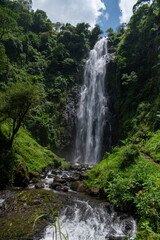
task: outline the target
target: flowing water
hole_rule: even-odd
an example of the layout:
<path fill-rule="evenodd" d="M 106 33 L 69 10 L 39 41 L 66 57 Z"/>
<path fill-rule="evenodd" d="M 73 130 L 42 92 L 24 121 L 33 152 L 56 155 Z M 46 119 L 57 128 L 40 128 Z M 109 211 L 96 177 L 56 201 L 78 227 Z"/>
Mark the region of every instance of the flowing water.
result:
<path fill-rule="evenodd" d="M 69 235 L 69 240 L 95 240 L 126 239 L 126 235 L 131 237 L 128 239 L 134 239 L 136 230 L 136 223 L 133 218 L 123 214 L 118 214 L 111 205 L 93 200 L 82 200 L 75 197 L 71 199 L 66 206 L 64 205 L 62 210 L 60 214 L 60 221 L 61 231 L 65 236 Z M 51 240 L 52 238 L 53 232 L 55 232 L 53 227 L 47 227 L 45 237 L 40 240 Z"/>
<path fill-rule="evenodd" d="M 56 172 L 52 171 L 42 174 L 41 179 L 44 185 L 44 188 L 53 191 L 53 185 L 56 186 L 55 181 L 59 182 L 55 190 L 63 202 L 63 206 L 60 212 L 59 219 L 60 220 L 61 232 L 69 236 L 68 240 L 112 240 L 119 239 L 124 240 L 127 236 L 131 236 L 127 239 L 134 239 L 136 230 L 136 220 L 132 217 L 115 211 L 113 205 L 80 192 L 74 192 L 71 186 L 73 182 L 82 180 L 80 177 L 82 172 L 85 173 L 89 168 L 87 170 L 86 164 L 92 164 L 94 165 L 100 161 L 103 141 L 103 134 L 107 120 L 108 130 L 108 143 L 111 144 L 111 126 L 109 116 L 110 114 L 107 105 L 107 95 L 105 92 L 105 85 L 106 67 L 109 57 L 106 38 L 103 38 L 97 42 L 94 48 L 90 53 L 90 55 L 85 67 L 84 83 L 81 89 L 81 96 L 79 106 L 77 113 L 77 127 L 75 153 L 74 162 L 79 162 L 81 163 L 74 168 L 67 171 L 56 170 Z M 44 235 L 45 236 L 39 240 L 57 240 L 57 238 L 53 238 L 54 228 L 53 226 L 48 226 Z M 3 203 L 5 198 L 1 194 L 0 201 L 0 207 Z M 35 187 L 34 185 L 30 185 L 29 188 Z M 85 165 L 81 166 L 83 162 Z"/>
<path fill-rule="evenodd" d="M 63 171 L 58 169 L 42 173 L 41 178 L 43 185 L 44 189 L 56 192 L 59 198 L 63 203 L 62 209 L 60 211 L 59 216 L 61 231 L 66 237 L 68 232 L 68 240 L 119 240 L 134 239 L 136 236 L 137 224 L 135 219 L 129 215 L 121 213 L 115 211 L 114 206 L 101 199 L 91 196 L 82 192 L 77 192 L 72 190 L 71 183 L 75 181 L 75 178 L 80 177 L 82 172 L 88 170 L 89 168 L 85 166 L 78 164 L 75 168 L 68 170 Z M 55 228 L 49 225 L 45 230 L 43 234 L 44 237 L 36 237 L 31 240 L 64 240 L 64 238 L 57 238 L 53 237 L 53 233 L 55 233 Z M 0 192 L 0 211 L 5 199 L 14 195 L 18 191 L 11 191 L 8 190 Z M 62 182 L 61 187 L 59 186 L 54 190 L 51 188 L 53 183 L 56 181 Z M 68 188 L 68 192 L 64 192 L 64 186 Z M 36 187 L 32 184 L 27 187 L 31 188 Z M 26 240 L 30 240 L 32 238 L 25 238 Z M 131 236 L 127 239 L 126 236 Z"/>
<path fill-rule="evenodd" d="M 107 38 L 103 38 L 97 42 L 93 50 L 90 51 L 90 54 L 85 66 L 84 81 L 83 85 L 81 88 L 81 95 L 79 105 L 77 112 L 76 137 L 74 161 L 76 163 L 78 162 L 82 164 L 97 164 L 101 160 L 101 156 L 103 141 L 103 136 L 107 121 L 108 135 L 108 142 L 111 146 L 111 134 L 110 113 L 107 105 L 108 101 L 108 97 L 105 90 L 106 65 L 109 60 L 109 56 L 107 46 Z M 115 211 L 113 205 L 107 203 L 101 200 L 97 200 L 96 198 L 92 198 L 81 193 L 76 193 L 70 189 L 71 184 L 65 184 L 70 190 L 66 193 L 60 193 L 63 200 L 63 206 L 60 212 L 59 219 L 60 220 L 61 232 L 65 235 L 69 234 L 69 240 L 105 240 L 126 239 L 126 236 L 131 236 L 127 239 L 135 239 L 136 223 L 135 219 L 125 214 L 121 214 Z M 49 226 L 46 230 L 45 237 L 40 240 L 48 240 L 55 239 L 52 234 L 55 234 L 54 227 Z M 72 178 L 72 174 L 81 174 L 76 170 L 58 174 L 58 178 L 63 180 L 63 176 L 68 179 L 68 183 Z M 46 177 L 45 187 L 49 189 L 47 185 L 47 180 L 50 184 L 51 179 Z M 58 190 L 63 190 L 64 186 L 60 189 L 58 185 Z M 62 239 L 59 236 L 58 240 Z"/>
<path fill-rule="evenodd" d="M 90 51 L 89 59 L 87 61 L 85 66 L 84 81 L 83 85 L 81 89 L 81 94 L 78 111 L 77 110 L 76 138 L 75 149 L 74 162 L 78 162 L 90 164 L 95 164 L 100 162 L 101 158 L 101 153 L 103 142 L 103 134 L 106 124 L 106 120 L 108 124 L 109 132 L 107 137 L 111 143 L 111 125 L 109 119 L 109 111 L 107 105 L 107 95 L 105 91 L 106 65 L 109 60 L 109 57 L 106 38 L 101 38 L 96 44 L 93 50 Z"/>
<path fill-rule="evenodd" d="M 126 214 L 119 213 L 115 211 L 114 206 L 104 201 L 80 192 L 75 192 L 70 188 L 71 184 L 70 180 L 74 177 L 81 173 L 83 167 L 79 169 L 76 168 L 73 170 L 59 172 L 57 169 L 56 178 L 54 179 L 64 180 L 65 178 L 65 183 L 63 181 L 63 188 L 65 184 L 68 187 L 68 192 L 62 192 L 59 187 L 55 190 L 59 189 L 58 194 L 60 198 L 63 202 L 63 206 L 60 212 L 59 219 L 60 221 L 61 231 L 65 236 L 69 236 L 68 240 L 113 240 L 117 239 L 126 240 L 126 235 L 131 237 L 127 239 L 134 239 L 137 227 L 136 220 L 132 217 Z M 53 238 L 53 232 L 55 234 L 55 228 L 52 226 L 48 226 L 46 230 L 45 235 L 41 240 L 60 240 L 60 238 Z M 44 180 L 45 188 L 49 190 L 52 182 L 51 176 L 51 172 L 49 172 Z"/>

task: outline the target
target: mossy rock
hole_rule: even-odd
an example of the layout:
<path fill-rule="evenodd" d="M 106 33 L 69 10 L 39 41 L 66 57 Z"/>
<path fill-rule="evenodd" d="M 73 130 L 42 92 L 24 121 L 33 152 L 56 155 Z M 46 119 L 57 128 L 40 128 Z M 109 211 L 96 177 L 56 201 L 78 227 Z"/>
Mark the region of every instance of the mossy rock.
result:
<path fill-rule="evenodd" d="M 14 173 L 15 173 L 14 186 L 22 187 L 26 187 L 28 185 L 29 179 L 28 173 L 28 169 L 25 164 L 24 162 L 21 162 L 15 170 Z"/>
<path fill-rule="evenodd" d="M 25 238 L 30 238 L 34 236 L 40 235 L 49 222 L 53 223 L 55 215 L 53 217 L 50 205 L 51 204 L 54 211 L 57 212 L 61 206 L 61 201 L 56 200 L 56 196 L 53 192 L 45 190 L 40 190 L 32 189 L 30 190 L 26 190 L 19 193 L 15 195 L 5 202 L 4 206 L 5 208 L 0 217 L 0 240 L 19 240 Z"/>

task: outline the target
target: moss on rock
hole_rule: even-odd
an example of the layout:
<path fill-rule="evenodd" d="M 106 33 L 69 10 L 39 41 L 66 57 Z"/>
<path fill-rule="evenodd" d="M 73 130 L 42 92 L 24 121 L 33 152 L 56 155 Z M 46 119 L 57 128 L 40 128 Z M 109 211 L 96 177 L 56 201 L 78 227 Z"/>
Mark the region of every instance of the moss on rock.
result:
<path fill-rule="evenodd" d="M 40 190 L 33 189 L 29 190 L 25 190 L 15 195 L 8 200 L 4 204 L 4 208 L 5 208 L 0 217 L 0 240 L 16 240 L 23 238 L 32 237 L 38 234 L 40 234 L 50 221 L 54 222 L 54 217 L 51 212 L 50 204 L 52 205 L 53 209 L 57 212 L 61 206 L 61 201 L 56 200 L 56 196 L 53 192 L 45 190 Z M 33 226 L 35 222 L 35 228 Z M 39 216 L 43 216 L 39 218 Z"/>

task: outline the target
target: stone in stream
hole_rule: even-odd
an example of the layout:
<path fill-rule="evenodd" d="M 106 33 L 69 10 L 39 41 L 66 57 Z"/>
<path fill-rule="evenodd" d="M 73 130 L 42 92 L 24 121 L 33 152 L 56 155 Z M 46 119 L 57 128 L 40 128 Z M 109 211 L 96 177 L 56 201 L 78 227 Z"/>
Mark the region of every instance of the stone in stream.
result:
<path fill-rule="evenodd" d="M 66 182 L 66 179 L 63 179 L 57 176 L 55 176 L 54 179 L 55 182 L 64 183 Z"/>
<path fill-rule="evenodd" d="M 48 174 L 47 177 L 49 178 L 53 178 L 55 176 L 52 174 Z"/>
<path fill-rule="evenodd" d="M 83 180 L 88 179 L 88 173 L 86 172 L 82 172 L 80 175 L 80 180 Z"/>
<path fill-rule="evenodd" d="M 71 189 L 74 191 L 80 192 L 84 192 L 86 189 L 84 183 L 80 181 L 76 181 L 76 182 L 71 183 Z"/>
<path fill-rule="evenodd" d="M 121 236 L 115 236 L 117 233 L 115 229 L 111 227 L 110 230 L 105 239 L 108 240 L 124 240 L 127 239 Z"/>
<path fill-rule="evenodd" d="M 52 169 L 52 174 L 57 175 L 57 169 Z"/>
<path fill-rule="evenodd" d="M 78 163 L 73 163 L 75 164 L 70 165 L 70 170 L 74 170 L 81 171 L 83 167 L 83 165 Z"/>
<path fill-rule="evenodd" d="M 42 173 L 41 175 L 40 173 L 40 178 L 43 179 L 47 178 L 46 177 L 46 175 Z"/>
<path fill-rule="evenodd" d="M 100 194 L 100 189 L 93 187 L 90 189 L 90 195 L 96 196 Z"/>
<path fill-rule="evenodd" d="M 64 186 L 60 185 L 62 186 L 57 186 L 56 189 L 58 191 L 68 192 L 68 187 Z"/>
<path fill-rule="evenodd" d="M 40 180 L 39 179 L 34 177 L 35 178 L 31 178 L 33 179 L 28 183 L 32 184 L 33 183 L 34 184 L 39 183 Z"/>
<path fill-rule="evenodd" d="M 38 189 L 42 189 L 44 186 L 45 185 L 41 182 L 39 182 L 35 184 L 35 188 Z"/>
<path fill-rule="evenodd" d="M 133 229 L 133 222 L 132 221 L 128 219 L 125 226 L 124 232 L 127 236 L 127 233 Z"/>
<path fill-rule="evenodd" d="M 72 181 L 72 182 L 80 180 L 80 174 L 78 173 L 74 173 L 73 175 L 68 178 L 68 180 Z"/>
<path fill-rule="evenodd" d="M 67 180 L 69 176 L 67 174 L 63 174 L 61 178 L 64 179 L 66 179 Z"/>
<path fill-rule="evenodd" d="M 107 239 L 105 240 L 126 240 L 126 238 L 122 236 L 110 236 L 105 238 Z"/>
<path fill-rule="evenodd" d="M 50 188 L 55 189 L 59 186 L 60 188 L 62 185 L 62 184 L 58 182 L 53 182 L 50 184 Z"/>

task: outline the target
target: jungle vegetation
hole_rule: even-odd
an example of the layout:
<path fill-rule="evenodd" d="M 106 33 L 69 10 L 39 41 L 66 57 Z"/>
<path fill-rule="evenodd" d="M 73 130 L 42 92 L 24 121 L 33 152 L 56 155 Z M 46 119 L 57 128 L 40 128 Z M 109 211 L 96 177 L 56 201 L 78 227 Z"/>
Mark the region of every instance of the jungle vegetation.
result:
<path fill-rule="evenodd" d="M 0 113 L 0 152 L 1 160 L 0 165 L 1 187 L 14 183 L 14 170 L 21 161 L 26 165 L 29 171 L 33 171 L 34 159 L 43 159 L 44 153 L 48 162 L 39 165 L 38 172 L 46 165 L 50 164 L 53 153 L 45 148 L 49 149 L 60 154 L 65 144 L 64 134 L 65 130 L 64 112 L 67 100 L 75 89 L 83 81 L 83 67 L 89 51 L 94 45 L 102 33 L 100 28 L 97 24 L 91 31 L 88 23 L 80 23 L 75 26 L 61 23 L 52 23 L 43 10 L 32 11 L 32 0 L 0 0 Z M 114 56 L 108 67 L 106 79 L 109 84 L 109 91 L 112 101 L 112 108 L 117 120 L 116 136 L 112 153 L 106 153 L 102 162 L 90 171 L 89 179 L 86 183 L 88 187 L 94 186 L 100 189 L 105 197 L 123 211 L 129 210 L 139 218 L 137 239 L 160 239 L 160 167 L 154 163 L 160 163 L 160 135 L 159 131 L 160 125 L 160 6 L 160 0 L 138 0 L 133 9 L 133 15 L 128 24 L 122 24 L 115 33 L 112 28 L 106 30 L 109 41 L 109 50 Z M 35 147 L 40 149 L 39 156 L 33 155 Z M 146 155 L 151 158 L 146 159 Z M 53 158 L 57 158 L 55 154 Z"/>

